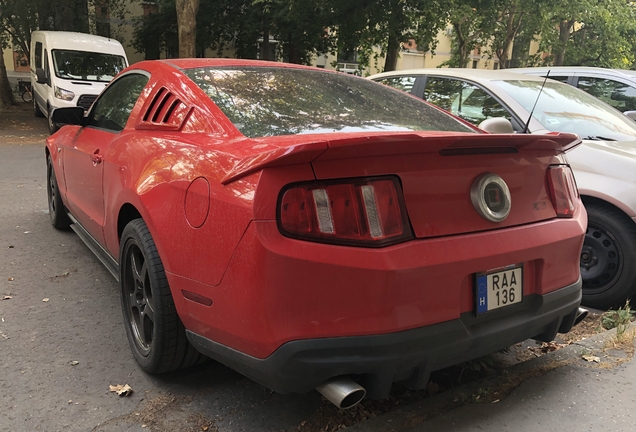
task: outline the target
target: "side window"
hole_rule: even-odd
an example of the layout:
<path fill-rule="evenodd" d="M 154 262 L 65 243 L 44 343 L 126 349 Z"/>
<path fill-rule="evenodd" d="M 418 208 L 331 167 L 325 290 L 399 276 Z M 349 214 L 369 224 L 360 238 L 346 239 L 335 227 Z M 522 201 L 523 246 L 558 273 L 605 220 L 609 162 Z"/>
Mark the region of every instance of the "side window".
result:
<path fill-rule="evenodd" d="M 554 80 L 564 83 L 568 84 L 568 81 L 569 77 L 567 76 L 562 76 L 554 75 L 556 76 L 551 75 L 547 78 Z M 545 76 L 544 77 L 545 79 Z"/>
<path fill-rule="evenodd" d="M 416 76 L 403 76 L 399 77 L 395 77 L 385 78 L 377 81 L 381 83 L 403 91 L 408 93 L 412 93 L 411 92 L 414 86 L 416 80 Z"/>
<path fill-rule="evenodd" d="M 484 120 L 494 117 L 501 117 L 510 118 L 510 112 L 505 108 L 495 99 L 478 86 L 460 80 L 434 77 L 428 78 L 424 95 L 424 99 L 475 125 L 479 125 Z"/>
<path fill-rule="evenodd" d="M 40 42 L 36 42 L 35 46 L 34 61 L 35 68 L 41 68 L 43 67 L 42 62 L 42 43 Z"/>
<path fill-rule="evenodd" d="M 620 82 L 608 79 L 587 77 L 579 77 L 577 87 L 605 102 L 622 112 L 636 110 L 636 88 Z"/>
<path fill-rule="evenodd" d="M 148 77 L 141 74 L 129 74 L 118 79 L 108 86 L 96 101 L 89 117 L 88 125 L 117 132 L 123 130 L 138 98 L 148 81 Z"/>
<path fill-rule="evenodd" d="M 47 78 L 47 80 L 50 76 L 49 63 L 48 59 L 47 50 L 44 50 L 43 54 L 44 58 L 44 69 L 45 75 Z"/>

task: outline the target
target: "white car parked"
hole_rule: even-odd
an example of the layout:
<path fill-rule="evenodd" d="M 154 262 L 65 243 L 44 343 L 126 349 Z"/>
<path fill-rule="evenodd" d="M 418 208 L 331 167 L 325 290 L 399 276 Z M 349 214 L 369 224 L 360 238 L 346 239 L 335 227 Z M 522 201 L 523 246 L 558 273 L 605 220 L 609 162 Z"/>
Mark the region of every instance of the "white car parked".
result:
<path fill-rule="evenodd" d="M 588 213 L 588 228 L 580 260 L 583 283 L 583 304 L 598 308 L 607 308 L 620 305 L 636 294 L 636 122 L 600 100 L 570 85 L 538 77 L 503 71 L 460 69 L 419 69 L 384 73 L 369 78 L 410 93 L 431 102 L 476 125 L 490 119 L 504 117 L 510 121 L 509 132 L 524 133 L 543 133 L 549 131 L 578 133 L 584 140 L 583 144 L 568 152 L 567 156 L 575 174 L 578 187 Z"/>

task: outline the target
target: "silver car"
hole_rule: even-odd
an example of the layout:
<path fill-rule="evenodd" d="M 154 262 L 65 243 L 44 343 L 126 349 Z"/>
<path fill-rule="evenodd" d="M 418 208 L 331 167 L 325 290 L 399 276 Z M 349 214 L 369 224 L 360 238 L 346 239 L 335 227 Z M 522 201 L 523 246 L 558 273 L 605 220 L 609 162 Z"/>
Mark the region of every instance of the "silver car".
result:
<path fill-rule="evenodd" d="M 636 71 L 628 70 L 591 67 L 562 66 L 560 67 L 544 67 L 509 69 L 509 71 L 544 77 L 549 74 L 549 78 L 566 83 L 581 89 L 607 103 L 622 112 L 636 111 Z"/>
<path fill-rule="evenodd" d="M 570 85 L 538 77 L 503 71 L 460 69 L 418 69 L 385 73 L 369 77 L 374 80 L 408 92 L 439 106 L 472 124 L 484 126 L 502 117 L 507 119 L 508 132 L 522 133 L 571 132 L 579 134 L 584 140 L 583 144 L 568 152 L 568 158 L 575 174 L 579 190 L 588 212 L 589 224 L 580 260 L 583 283 L 583 304 L 602 309 L 620 305 L 636 294 L 636 122 L 600 100 Z"/>

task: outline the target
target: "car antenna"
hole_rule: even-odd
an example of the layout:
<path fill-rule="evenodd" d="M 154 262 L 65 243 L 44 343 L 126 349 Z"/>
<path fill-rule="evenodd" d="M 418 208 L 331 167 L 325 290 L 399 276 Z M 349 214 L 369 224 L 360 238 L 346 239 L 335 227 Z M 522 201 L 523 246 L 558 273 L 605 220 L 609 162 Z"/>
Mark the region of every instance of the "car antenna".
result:
<path fill-rule="evenodd" d="M 528 131 L 529 124 L 532 118 L 535 109 L 538 102 L 539 98 L 541 95 L 546 82 L 549 77 L 550 73 L 550 70 L 548 70 L 546 75 L 536 99 L 524 128 L 522 133 L 526 134 Z"/>

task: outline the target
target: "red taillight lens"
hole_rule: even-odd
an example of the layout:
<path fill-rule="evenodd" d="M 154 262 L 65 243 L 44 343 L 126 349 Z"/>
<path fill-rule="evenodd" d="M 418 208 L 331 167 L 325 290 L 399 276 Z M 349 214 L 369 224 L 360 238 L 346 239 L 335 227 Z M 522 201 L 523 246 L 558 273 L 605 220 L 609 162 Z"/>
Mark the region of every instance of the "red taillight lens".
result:
<path fill-rule="evenodd" d="M 558 217 L 573 217 L 575 211 L 577 207 L 579 195 L 573 174 L 569 166 L 565 165 L 553 165 L 548 168 L 547 176 L 549 189 L 552 203 Z"/>
<path fill-rule="evenodd" d="M 412 238 L 412 233 L 408 221 L 399 182 L 393 177 L 370 179 L 358 179 L 342 181 L 316 182 L 310 184 L 294 185 L 284 190 L 279 200 L 278 217 L 279 228 L 283 234 L 292 237 L 337 244 L 384 246 Z"/>

